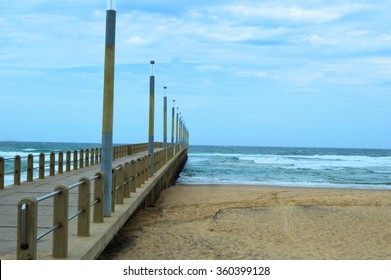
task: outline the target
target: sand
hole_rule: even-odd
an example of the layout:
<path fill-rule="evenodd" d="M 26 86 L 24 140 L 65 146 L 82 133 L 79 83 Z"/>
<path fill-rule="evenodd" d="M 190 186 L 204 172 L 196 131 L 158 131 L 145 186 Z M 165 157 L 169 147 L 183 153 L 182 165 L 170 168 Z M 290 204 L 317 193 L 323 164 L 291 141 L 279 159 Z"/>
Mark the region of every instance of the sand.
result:
<path fill-rule="evenodd" d="M 306 188 L 230 185 L 188 185 L 172 187 L 164 191 L 153 207 L 142 210 L 132 219 L 128 221 L 115 239 L 99 259 L 172 259 L 191 260 L 228 259 L 307 260 L 370 259 L 374 260 L 391 259 L 391 191 Z"/>

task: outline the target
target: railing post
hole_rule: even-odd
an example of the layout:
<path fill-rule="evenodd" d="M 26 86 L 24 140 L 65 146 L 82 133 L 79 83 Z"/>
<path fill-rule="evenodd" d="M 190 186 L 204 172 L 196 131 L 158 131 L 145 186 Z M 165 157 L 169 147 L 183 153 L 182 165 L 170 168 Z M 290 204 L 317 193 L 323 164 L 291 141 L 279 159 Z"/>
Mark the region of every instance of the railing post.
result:
<path fill-rule="evenodd" d="M 124 166 L 124 196 L 125 198 L 129 198 L 131 196 L 130 191 L 131 193 L 131 178 L 130 171 L 131 167 L 130 162 L 126 162 Z"/>
<path fill-rule="evenodd" d="M 159 170 L 160 168 L 159 163 L 160 165 L 160 152 L 155 152 L 155 159 L 153 163 L 151 163 L 155 166 L 155 170 Z"/>
<path fill-rule="evenodd" d="M 104 181 L 105 179 L 104 174 L 101 170 L 94 175 L 99 176 L 94 182 L 94 200 L 98 199 L 99 201 L 98 203 L 94 205 L 93 214 L 93 219 L 94 223 L 103 223 L 104 221 L 104 209 L 103 205 L 104 201 Z"/>
<path fill-rule="evenodd" d="M 34 163 L 33 165 L 34 158 L 32 154 L 29 154 L 27 158 L 27 182 L 32 182 L 33 180 L 33 167 Z"/>
<path fill-rule="evenodd" d="M 63 174 L 63 152 L 60 151 L 58 155 L 58 174 Z"/>
<path fill-rule="evenodd" d="M 117 171 L 115 168 L 112 168 L 112 179 L 111 198 L 111 212 L 115 212 L 115 207 L 116 195 L 117 177 L 116 175 Z"/>
<path fill-rule="evenodd" d="M 141 163 L 142 173 L 142 182 L 140 183 L 144 184 L 146 180 L 146 161 L 145 156 L 142 156 L 141 160 L 142 164 Z"/>
<path fill-rule="evenodd" d="M 94 161 L 95 155 L 95 149 L 93 149 L 95 148 L 91 149 L 91 153 L 90 154 L 91 158 L 90 159 L 90 164 L 92 167 L 95 163 L 95 159 Z"/>
<path fill-rule="evenodd" d="M 85 156 L 85 162 L 84 166 L 87 167 L 91 166 L 90 165 L 90 150 L 88 149 L 86 149 Z"/>
<path fill-rule="evenodd" d="M 158 165 L 159 170 L 164 166 L 165 162 L 165 154 L 166 150 L 162 151 L 160 151 L 158 152 L 159 156 L 158 155 L 159 159 Z"/>
<path fill-rule="evenodd" d="M 77 151 L 73 151 L 73 170 L 77 170 L 77 161 L 78 163 L 77 157 L 78 159 Z"/>
<path fill-rule="evenodd" d="M 145 176 L 145 181 L 147 181 L 151 176 L 151 164 L 150 166 L 151 159 L 151 155 L 149 154 L 145 156 L 144 159 L 145 160 L 144 163 L 145 173 L 146 171 Z"/>
<path fill-rule="evenodd" d="M 5 177 L 4 172 L 5 174 L 4 170 L 5 166 L 4 165 L 4 158 L 2 157 L 0 157 L 0 189 L 4 189 L 4 175 Z"/>
<path fill-rule="evenodd" d="M 134 160 L 133 159 L 130 163 L 130 176 L 129 174 L 130 182 L 130 191 L 132 192 L 136 192 L 136 161 Z"/>
<path fill-rule="evenodd" d="M 116 181 L 118 189 L 116 187 L 116 196 L 115 194 L 117 204 L 123 204 L 124 194 L 124 167 L 123 165 L 119 165 L 117 168 L 117 172 L 116 175 L 117 179 Z"/>
<path fill-rule="evenodd" d="M 159 165 L 158 167 L 159 162 L 160 158 L 159 160 L 159 154 L 160 156 L 159 152 L 154 152 L 154 161 L 150 164 L 154 166 L 156 172 L 157 171 L 159 170 Z"/>
<path fill-rule="evenodd" d="M 112 156 L 112 160 L 115 161 L 117 159 L 116 154 L 117 150 L 117 146 L 115 146 L 114 148 L 113 146 Z"/>
<path fill-rule="evenodd" d="M 79 166 L 80 168 L 84 168 L 84 150 L 80 150 L 80 162 Z"/>
<path fill-rule="evenodd" d="M 16 256 L 18 260 L 32 260 L 37 259 L 37 201 L 35 197 L 30 196 L 26 196 L 21 199 L 18 203 L 17 226 L 17 250 Z"/>
<path fill-rule="evenodd" d="M 81 212 L 78 216 L 78 220 L 77 231 L 78 236 L 89 236 L 90 234 L 90 185 L 91 183 L 89 178 L 87 177 L 82 177 L 80 181 L 83 181 L 83 185 L 79 185 L 78 196 L 78 210 L 83 212 Z"/>
<path fill-rule="evenodd" d="M 68 226 L 69 204 L 69 190 L 65 185 L 60 185 L 55 188 L 54 192 L 55 191 L 60 191 L 59 195 L 54 196 L 53 213 L 53 225 L 59 225 L 60 227 L 53 231 L 53 241 L 52 250 L 54 258 L 66 258 L 68 255 Z"/>
<path fill-rule="evenodd" d="M 14 161 L 14 185 L 20 185 L 21 179 L 21 157 L 18 155 L 16 155 Z"/>
<path fill-rule="evenodd" d="M 161 168 L 166 164 L 167 160 L 167 151 L 165 148 L 165 150 L 161 152 L 161 154 L 160 161 L 161 159 L 160 168 Z"/>
<path fill-rule="evenodd" d="M 39 179 L 44 179 L 45 175 L 45 155 L 44 153 L 40 153 L 39 158 Z"/>
<path fill-rule="evenodd" d="M 102 161 L 102 148 L 97 148 L 96 158 L 97 160 L 96 164 L 101 163 Z"/>
<path fill-rule="evenodd" d="M 136 177 L 135 175 L 136 181 L 135 179 L 136 185 L 135 183 L 136 188 L 139 188 L 141 185 L 141 179 L 142 181 L 141 174 L 141 158 L 137 158 L 136 167 Z"/>
<path fill-rule="evenodd" d="M 56 153 L 52 152 L 50 154 L 50 176 L 54 176 L 55 174 L 55 154 Z"/>
<path fill-rule="evenodd" d="M 70 172 L 71 168 L 71 153 L 72 152 L 68 151 L 66 153 L 66 172 Z"/>
<path fill-rule="evenodd" d="M 148 176 L 147 174 L 147 179 L 152 177 L 154 174 L 154 159 L 153 161 L 154 157 L 154 153 L 152 154 L 148 154 L 147 159 L 146 157 L 147 162 L 147 166 L 148 172 L 147 171 Z"/>
<path fill-rule="evenodd" d="M 99 164 L 101 160 L 100 161 L 101 155 L 101 149 L 97 148 L 95 150 L 95 164 Z"/>

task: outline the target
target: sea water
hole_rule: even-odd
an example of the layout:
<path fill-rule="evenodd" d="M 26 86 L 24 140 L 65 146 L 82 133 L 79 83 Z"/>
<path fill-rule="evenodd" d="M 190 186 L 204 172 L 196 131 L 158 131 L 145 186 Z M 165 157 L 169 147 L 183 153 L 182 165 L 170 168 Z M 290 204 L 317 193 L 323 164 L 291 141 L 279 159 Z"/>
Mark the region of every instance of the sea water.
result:
<path fill-rule="evenodd" d="M 359 188 L 364 189 L 391 189 L 391 150 L 367 149 L 306 148 L 276 147 L 242 147 L 212 146 L 190 146 L 186 165 L 178 180 L 178 184 L 246 184 L 315 187 Z"/>
<path fill-rule="evenodd" d="M 191 145 L 188 152 L 188 160 L 178 180 L 178 184 L 233 184 L 274 185 L 311 187 L 330 187 L 376 189 L 391 189 L 391 150 L 367 149 L 302 148 L 272 147 L 195 146 Z M 0 157 L 7 159 L 17 156 L 26 157 L 30 154 L 34 155 L 34 167 L 38 166 L 38 157 L 39 153 L 62 152 L 101 147 L 98 143 L 56 143 L 34 142 L 0 142 Z M 5 160 L 5 173 L 13 172 L 13 160 Z M 13 184 L 13 174 L 5 175 L 5 186 Z M 24 181 L 25 174 L 22 174 L 22 181 Z"/>
<path fill-rule="evenodd" d="M 60 143 L 38 142 L 24 142 L 4 141 L 0 141 L 0 157 L 3 157 L 5 160 L 5 171 L 4 184 L 5 186 L 12 185 L 13 181 L 14 159 L 17 154 L 22 158 L 21 161 L 21 167 L 22 171 L 21 176 L 22 181 L 26 181 L 27 157 L 31 153 L 34 157 L 34 178 L 38 177 L 39 155 L 43 152 L 46 156 L 46 163 L 48 166 L 49 157 L 49 153 L 53 152 L 57 153 L 61 151 L 64 152 L 71 151 L 71 160 L 73 160 L 73 151 L 77 150 L 97 148 L 100 147 L 100 144 L 88 143 Z M 49 168 L 47 165 L 45 172 L 46 176 L 49 172 Z M 65 160 L 65 154 L 64 157 Z"/>

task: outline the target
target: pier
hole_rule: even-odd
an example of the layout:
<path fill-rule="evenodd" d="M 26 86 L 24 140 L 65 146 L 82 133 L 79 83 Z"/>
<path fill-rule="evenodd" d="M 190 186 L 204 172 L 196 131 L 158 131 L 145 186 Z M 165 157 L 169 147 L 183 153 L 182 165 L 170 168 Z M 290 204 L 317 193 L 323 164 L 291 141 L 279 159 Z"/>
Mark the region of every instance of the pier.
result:
<path fill-rule="evenodd" d="M 108 218 L 103 214 L 104 204 L 104 186 L 105 176 L 98 163 L 91 165 L 91 159 L 85 158 L 78 162 L 80 167 L 68 171 L 11 186 L 0 190 L 0 209 L 2 218 L 0 224 L 0 259 L 95 259 L 115 236 L 126 221 L 140 209 L 152 205 L 162 191 L 174 184 L 187 159 L 187 144 L 183 142 L 162 149 L 162 143 L 155 143 L 154 156 L 154 162 L 146 149 L 148 144 L 123 146 L 113 150 L 114 158 L 112 172 L 112 197 L 111 214 Z M 154 166 L 155 171 L 154 175 L 150 172 Z M 19 177 L 20 172 L 15 172 Z"/>
<path fill-rule="evenodd" d="M 154 69 L 155 61 L 150 61 L 151 69 L 149 92 L 149 116 L 148 143 L 113 146 L 115 45 L 116 12 L 112 1 L 109 1 L 106 13 L 106 32 L 103 88 L 102 141 L 99 147 L 90 149 L 70 151 L 52 152 L 48 154 L 21 156 L 17 155 L 11 158 L 0 157 L 0 258 L 28 260 L 35 259 L 96 259 L 114 237 L 126 221 L 140 209 L 152 205 L 162 191 L 174 184 L 187 159 L 187 150 L 189 142 L 189 133 L 182 117 L 177 108 L 175 124 L 175 106 L 172 110 L 171 143 L 167 143 L 167 105 L 166 86 L 164 87 L 163 112 L 164 131 L 162 142 L 156 142 L 154 133 L 155 111 L 155 82 Z"/>

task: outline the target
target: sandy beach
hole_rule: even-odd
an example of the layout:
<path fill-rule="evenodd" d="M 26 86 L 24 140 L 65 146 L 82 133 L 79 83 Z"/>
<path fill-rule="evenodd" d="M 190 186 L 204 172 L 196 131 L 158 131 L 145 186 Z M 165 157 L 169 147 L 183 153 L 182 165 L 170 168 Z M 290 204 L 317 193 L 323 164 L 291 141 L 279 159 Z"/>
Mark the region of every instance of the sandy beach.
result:
<path fill-rule="evenodd" d="M 391 191 L 306 188 L 238 185 L 178 185 L 165 190 L 152 207 L 142 210 L 132 219 L 128 221 L 117 237 L 103 253 L 99 259 L 206 259 L 269 259 L 286 260 L 297 259 L 301 260 L 348 259 L 391 259 Z"/>

